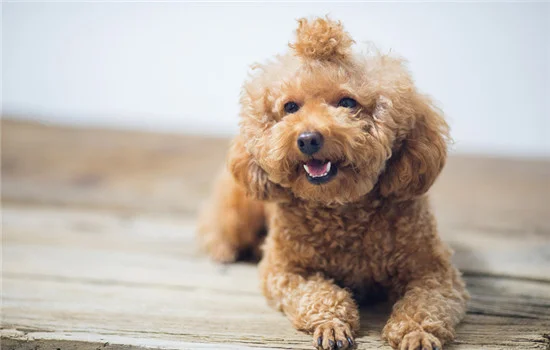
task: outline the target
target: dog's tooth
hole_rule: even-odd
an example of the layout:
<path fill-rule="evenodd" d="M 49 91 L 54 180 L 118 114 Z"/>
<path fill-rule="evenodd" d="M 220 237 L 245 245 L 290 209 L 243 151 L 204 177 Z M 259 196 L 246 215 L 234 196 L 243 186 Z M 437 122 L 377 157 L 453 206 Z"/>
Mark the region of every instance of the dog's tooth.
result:
<path fill-rule="evenodd" d="M 327 162 L 325 165 L 325 171 L 321 174 L 312 174 L 307 164 L 303 164 L 303 166 L 306 172 L 310 177 L 315 178 L 320 178 L 328 175 L 331 169 L 331 163 L 332 162 L 328 161 Z"/>

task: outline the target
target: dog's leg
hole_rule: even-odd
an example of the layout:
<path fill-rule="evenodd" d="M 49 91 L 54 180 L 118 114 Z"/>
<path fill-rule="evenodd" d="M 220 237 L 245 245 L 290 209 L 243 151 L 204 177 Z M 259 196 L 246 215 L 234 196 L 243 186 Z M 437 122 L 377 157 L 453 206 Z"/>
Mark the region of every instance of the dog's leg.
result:
<path fill-rule="evenodd" d="M 454 337 L 454 328 L 464 316 L 468 297 L 464 284 L 457 270 L 449 264 L 438 266 L 439 271 L 433 271 L 411 281 L 406 284 L 401 292 L 403 296 L 394 305 L 392 314 L 383 331 L 383 337 L 389 342 L 392 347 L 402 350 L 440 350 L 445 342 L 451 341 Z"/>
<path fill-rule="evenodd" d="M 260 232 L 265 225 L 264 206 L 262 202 L 249 198 L 246 194 L 244 188 L 237 184 L 229 172 L 225 168 L 217 181 L 212 197 L 203 209 L 199 219 L 199 240 L 203 247 L 214 260 L 224 263 L 234 262 L 242 251 L 250 249 L 254 255 L 259 255 L 259 246 L 261 242 Z"/>
<path fill-rule="evenodd" d="M 319 349 L 345 349 L 353 347 L 353 335 L 359 328 L 359 312 L 350 292 L 337 286 L 331 281 L 324 278 L 319 274 L 308 276 L 300 273 L 287 271 L 283 268 L 279 268 L 274 264 L 270 263 L 269 258 L 265 258 L 260 264 L 260 271 L 263 292 L 272 306 L 284 312 L 296 328 L 313 335 L 313 345 Z"/>

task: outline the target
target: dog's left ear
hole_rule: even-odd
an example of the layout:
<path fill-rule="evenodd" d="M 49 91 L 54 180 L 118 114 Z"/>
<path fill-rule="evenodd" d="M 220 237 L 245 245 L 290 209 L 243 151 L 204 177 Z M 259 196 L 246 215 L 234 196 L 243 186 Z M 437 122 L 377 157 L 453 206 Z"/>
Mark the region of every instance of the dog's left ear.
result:
<path fill-rule="evenodd" d="M 406 199 L 424 194 L 431 186 L 441 171 L 446 161 L 449 129 L 441 113 L 427 97 L 418 95 L 413 99 L 414 114 L 413 118 L 414 124 L 408 133 L 393 151 L 392 157 L 388 161 L 386 168 L 380 178 L 380 192 L 382 196 Z"/>
<path fill-rule="evenodd" d="M 244 142 L 239 135 L 233 142 L 228 155 L 228 168 L 236 182 L 242 186 L 249 197 L 258 200 L 277 201 L 281 201 L 287 198 L 287 192 L 281 186 L 270 181 L 267 174 L 257 163 L 249 152 L 245 149 Z"/>

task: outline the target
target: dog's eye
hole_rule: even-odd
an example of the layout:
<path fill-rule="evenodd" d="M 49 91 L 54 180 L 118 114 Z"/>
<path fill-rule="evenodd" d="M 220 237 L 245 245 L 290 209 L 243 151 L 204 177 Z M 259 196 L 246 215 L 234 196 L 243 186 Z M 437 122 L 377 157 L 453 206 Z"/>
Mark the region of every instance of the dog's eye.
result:
<path fill-rule="evenodd" d="M 289 114 L 291 114 L 297 112 L 300 108 L 298 104 L 294 102 L 287 102 L 284 106 L 284 111 Z"/>
<path fill-rule="evenodd" d="M 353 108 L 355 108 L 357 105 L 356 99 L 355 101 L 354 99 L 347 97 L 343 98 L 338 102 L 338 107 Z"/>

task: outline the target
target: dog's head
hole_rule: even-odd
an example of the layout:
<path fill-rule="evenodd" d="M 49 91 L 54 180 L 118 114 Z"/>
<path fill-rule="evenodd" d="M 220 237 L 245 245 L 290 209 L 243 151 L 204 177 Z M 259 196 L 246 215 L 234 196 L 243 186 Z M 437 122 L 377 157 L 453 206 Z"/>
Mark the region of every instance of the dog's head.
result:
<path fill-rule="evenodd" d="M 296 42 L 290 45 L 292 51 L 263 65 L 254 66 L 255 71 L 244 86 L 241 100 L 240 147 L 235 147 L 230 167 L 236 177 L 258 198 L 270 199 L 273 188 L 302 199 L 327 204 L 353 202 L 375 189 L 382 197 L 408 198 L 422 194 L 429 189 L 445 163 L 448 127 L 439 111 L 434 107 L 428 98 L 418 93 L 410 76 L 401 59 L 381 54 L 355 55 L 351 49 L 353 41 L 338 22 L 320 18 L 313 20 L 299 20 Z"/>

